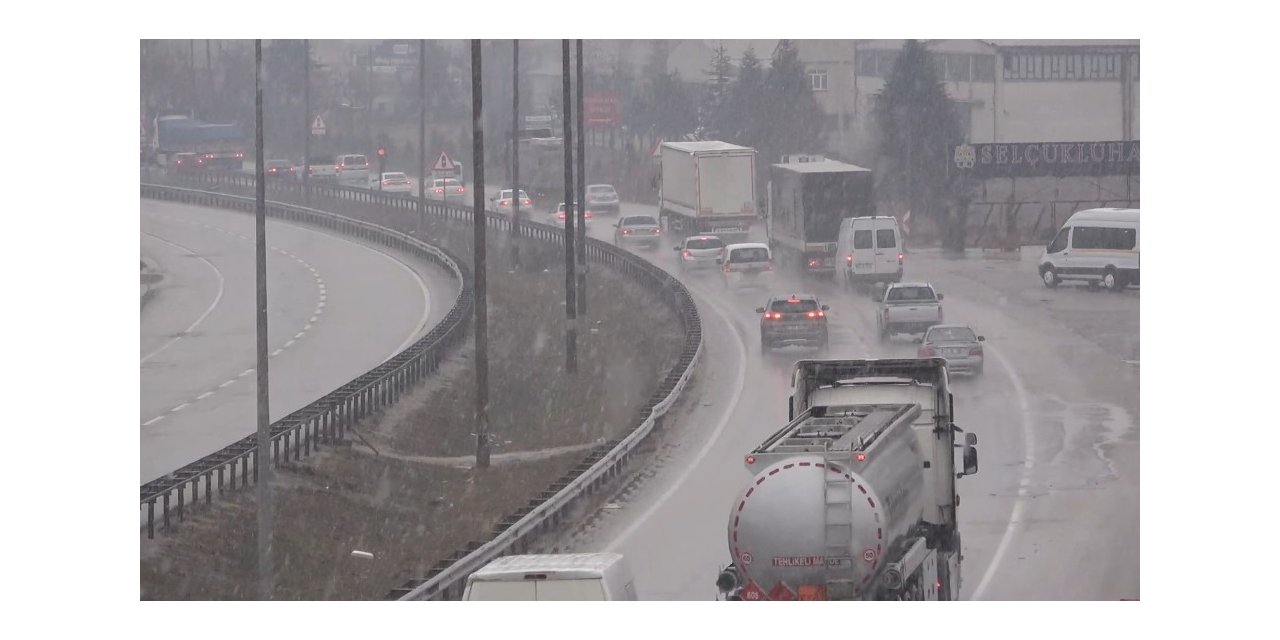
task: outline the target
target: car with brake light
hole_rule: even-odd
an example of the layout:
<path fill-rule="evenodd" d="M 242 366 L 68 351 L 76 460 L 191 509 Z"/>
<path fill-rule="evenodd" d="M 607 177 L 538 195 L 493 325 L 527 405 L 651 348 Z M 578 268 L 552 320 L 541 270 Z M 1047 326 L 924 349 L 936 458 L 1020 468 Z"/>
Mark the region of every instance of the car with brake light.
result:
<path fill-rule="evenodd" d="M 724 241 L 715 235 L 696 235 L 685 238 L 680 245 L 675 246 L 674 250 L 678 255 L 679 264 L 682 271 L 705 268 L 715 268 L 717 264 L 717 259 L 721 258 L 726 245 Z"/>
<path fill-rule="evenodd" d="M 501 189 L 498 194 L 489 199 L 494 205 L 493 210 L 499 214 L 511 217 L 513 212 L 512 193 L 513 189 Z M 519 204 L 520 209 L 526 220 L 533 209 L 533 203 L 525 190 L 521 189 L 519 192 L 520 199 Z"/>
<path fill-rule="evenodd" d="M 615 226 L 614 241 L 615 245 L 624 248 L 638 245 L 652 248 L 657 246 L 661 238 L 661 229 L 656 218 L 649 215 L 623 216 Z"/>
<path fill-rule="evenodd" d="M 767 353 L 773 348 L 796 345 L 815 346 L 820 349 L 826 349 L 829 343 L 828 327 L 826 313 L 829 309 L 827 305 L 822 305 L 814 294 L 800 293 L 787 296 L 773 297 L 762 307 L 756 309 L 757 313 L 762 314 L 760 325 L 760 346 L 762 354 Z"/>
<path fill-rule="evenodd" d="M 378 187 L 382 192 L 397 193 L 403 193 L 407 194 L 412 193 L 412 185 L 410 180 L 406 174 L 402 172 L 385 172 L 381 174 L 381 179 Z"/>
<path fill-rule="evenodd" d="M 593 184 L 587 186 L 585 191 L 588 208 L 595 213 L 602 215 L 610 214 L 617 216 L 620 212 L 620 199 L 614 187 L 608 184 Z"/>
<path fill-rule="evenodd" d="M 717 259 L 717 263 L 720 267 L 721 279 L 726 289 L 765 288 L 772 288 L 775 278 L 775 269 L 771 250 L 765 243 L 737 243 L 726 246 L 722 257 Z"/>
<path fill-rule="evenodd" d="M 566 207 L 565 203 L 561 202 L 555 211 L 549 214 L 546 219 L 548 224 L 555 226 L 566 227 Z M 591 209 L 587 209 L 583 213 L 582 217 L 585 228 L 590 228 L 594 214 Z M 577 219 L 577 213 L 575 210 L 575 222 Z"/>
<path fill-rule="evenodd" d="M 446 203 L 453 202 L 461 204 L 466 202 L 466 189 L 456 178 L 437 178 L 432 181 L 432 186 L 428 189 L 427 198 L 430 200 L 438 200 Z"/>

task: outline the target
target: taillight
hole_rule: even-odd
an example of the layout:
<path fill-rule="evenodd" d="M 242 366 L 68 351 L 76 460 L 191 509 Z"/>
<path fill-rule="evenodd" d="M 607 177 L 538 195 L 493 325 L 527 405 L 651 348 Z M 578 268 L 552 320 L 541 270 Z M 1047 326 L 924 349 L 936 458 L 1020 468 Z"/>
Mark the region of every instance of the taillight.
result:
<path fill-rule="evenodd" d="M 783 315 L 779 312 L 765 312 L 765 319 L 770 319 L 781 320 Z"/>
<path fill-rule="evenodd" d="M 631 234 L 631 230 L 629 229 L 624 229 L 623 232 L 624 235 L 629 235 Z"/>
<path fill-rule="evenodd" d="M 465 193 L 465 188 L 463 187 L 459 187 L 457 192 L 460 193 Z"/>
<path fill-rule="evenodd" d="M 689 258 L 691 255 L 690 251 L 687 250 L 683 251 L 682 256 L 685 258 Z"/>
<path fill-rule="evenodd" d="M 441 188 L 436 188 L 432 190 L 435 193 L 443 193 L 443 189 Z"/>
<path fill-rule="evenodd" d="M 523 201 L 522 202 L 523 206 L 531 206 L 531 200 L 525 200 Z"/>
<path fill-rule="evenodd" d="M 660 235 L 661 233 L 661 229 L 659 228 L 654 230 L 655 235 Z"/>
<path fill-rule="evenodd" d="M 929 347 L 925 347 L 918 350 L 918 357 L 935 357 L 935 350 Z"/>
<path fill-rule="evenodd" d="M 509 206 L 510 204 L 510 200 L 501 200 L 499 204 L 501 205 L 499 206 Z"/>
<path fill-rule="evenodd" d="M 810 259 L 808 262 L 808 266 L 811 268 L 817 267 L 821 265 L 821 261 L 817 259 Z"/>
<path fill-rule="evenodd" d="M 897 256 L 898 264 L 901 266 L 903 263 L 904 256 L 900 251 Z"/>
<path fill-rule="evenodd" d="M 563 213 L 559 213 L 558 218 L 561 220 L 565 220 L 566 216 L 566 214 L 562 212 Z"/>
<path fill-rule="evenodd" d="M 969 355 L 974 356 L 983 356 L 983 349 L 980 345 L 976 347 L 972 347 L 969 352 Z"/>
<path fill-rule="evenodd" d="M 584 211 L 584 218 L 587 219 L 591 219 L 592 217 L 592 212 L 588 211 Z"/>
<path fill-rule="evenodd" d="M 767 263 L 765 269 L 767 271 L 773 271 L 773 264 L 771 263 Z"/>

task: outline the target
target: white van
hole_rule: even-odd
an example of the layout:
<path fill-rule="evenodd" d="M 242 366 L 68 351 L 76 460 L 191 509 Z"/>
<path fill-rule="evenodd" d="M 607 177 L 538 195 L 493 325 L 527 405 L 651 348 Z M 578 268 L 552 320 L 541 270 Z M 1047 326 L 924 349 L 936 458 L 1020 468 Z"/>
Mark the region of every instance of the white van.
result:
<path fill-rule="evenodd" d="M 1052 288 L 1066 280 L 1085 281 L 1092 289 L 1100 285 L 1111 291 L 1120 291 L 1130 285 L 1139 285 L 1140 230 L 1138 209 L 1105 208 L 1080 211 L 1071 216 L 1048 245 L 1039 263 L 1039 272 L 1044 286 Z"/>
<path fill-rule="evenodd" d="M 716 262 L 721 268 L 721 279 L 726 289 L 759 288 L 769 289 L 773 286 L 775 275 L 772 255 L 768 245 L 761 243 L 737 243 L 726 245 L 721 256 Z"/>
<path fill-rule="evenodd" d="M 849 285 L 860 283 L 895 283 L 901 281 L 903 273 L 902 235 L 896 218 L 889 216 L 850 217 L 841 221 L 837 244 L 837 260 L 845 276 L 845 282 Z"/>
<path fill-rule="evenodd" d="M 637 600 L 633 576 L 622 555 L 615 553 L 583 553 L 579 554 L 516 555 L 497 558 L 468 577 L 463 597 L 463 601 L 582 601 Z"/>

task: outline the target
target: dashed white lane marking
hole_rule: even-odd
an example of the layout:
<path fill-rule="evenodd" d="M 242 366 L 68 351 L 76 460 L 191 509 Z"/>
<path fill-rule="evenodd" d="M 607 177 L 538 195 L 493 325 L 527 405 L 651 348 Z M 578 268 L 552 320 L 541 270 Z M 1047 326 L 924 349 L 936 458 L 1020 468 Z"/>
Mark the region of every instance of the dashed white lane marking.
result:
<path fill-rule="evenodd" d="M 283 348 L 279 348 L 275 350 L 270 354 L 273 357 L 280 354 L 283 350 Z"/>
<path fill-rule="evenodd" d="M 295 334 L 294 338 L 295 340 L 302 337 L 305 333 L 306 329 L 304 327 L 304 330 L 299 332 L 300 333 Z"/>
<path fill-rule="evenodd" d="M 149 426 L 153 424 L 162 420 L 165 416 L 161 415 L 154 418 L 143 423 L 142 426 Z"/>
<path fill-rule="evenodd" d="M 191 403 L 183 403 L 179 405 L 170 410 L 170 412 L 178 412 L 186 408 Z"/>
<path fill-rule="evenodd" d="M 313 323 L 317 321 L 318 317 L 318 313 L 317 315 L 313 315 L 310 319 L 309 322 Z"/>
<path fill-rule="evenodd" d="M 292 339 L 285 343 L 286 344 L 282 347 L 284 348 L 288 348 L 295 344 L 296 340 L 297 339 Z"/>
<path fill-rule="evenodd" d="M 235 379 L 230 379 L 220 384 L 218 388 L 224 388 L 231 385 L 235 383 Z"/>
<path fill-rule="evenodd" d="M 208 391 L 198 396 L 197 396 L 196 400 L 202 400 L 214 394 L 216 392 L 212 391 Z"/>
<path fill-rule="evenodd" d="M 243 377 L 248 375 L 254 372 L 254 369 L 248 369 L 246 370 L 241 372 L 238 377 Z"/>

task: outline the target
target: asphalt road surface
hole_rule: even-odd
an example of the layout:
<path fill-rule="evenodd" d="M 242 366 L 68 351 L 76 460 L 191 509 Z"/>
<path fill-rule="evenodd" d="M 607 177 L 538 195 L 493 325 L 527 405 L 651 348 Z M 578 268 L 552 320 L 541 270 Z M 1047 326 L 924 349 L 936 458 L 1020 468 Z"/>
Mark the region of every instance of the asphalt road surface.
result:
<path fill-rule="evenodd" d="M 256 431 L 256 372 L 254 219 L 244 213 L 146 200 L 141 202 L 141 251 L 166 275 L 153 299 L 141 311 L 140 482 L 148 482 Z M 456 298 L 458 283 L 444 270 L 396 252 L 315 229 L 267 221 L 268 329 L 270 416 L 273 421 L 313 401 L 393 356 L 430 330 L 446 314 Z"/>
<path fill-rule="evenodd" d="M 986 374 L 979 379 L 953 378 L 958 425 L 979 435 L 980 473 L 958 481 L 963 552 L 961 594 L 964 599 L 1102 599 L 1139 598 L 1139 439 L 1138 326 L 1140 290 L 1113 294 L 1072 286 L 1044 289 L 1034 268 L 1039 252 L 1029 247 L 1021 260 L 990 259 L 975 251 L 963 259 L 948 259 L 933 251 L 908 253 L 904 279 L 932 282 L 943 294 L 947 322 L 967 322 L 986 339 Z M 669 238 L 657 249 L 637 252 L 685 281 L 697 300 L 703 323 L 706 354 L 694 382 L 661 438 L 655 464 L 643 473 L 643 482 L 629 489 L 565 543 L 574 551 L 615 550 L 628 556 L 642 600 L 709 600 L 718 594 L 713 584 L 720 569 L 730 561 L 725 532 L 732 501 L 750 479 L 741 457 L 785 422 L 790 365 L 800 358 L 914 357 L 917 344 L 904 336 L 882 345 L 875 334 L 874 302 L 867 293 L 845 289 L 836 281 L 803 280 L 794 268 L 781 267 L 776 293 L 806 291 L 818 294 L 829 307 L 831 346 L 826 354 L 793 346 L 762 356 L 758 348 L 758 308 L 770 292 L 733 294 L 724 290 L 715 272 L 680 274 L 672 248 L 679 239 Z M 590 228 L 589 235 L 612 242 L 613 217 L 600 217 Z M 653 206 L 624 203 L 623 214 L 656 213 Z"/>

